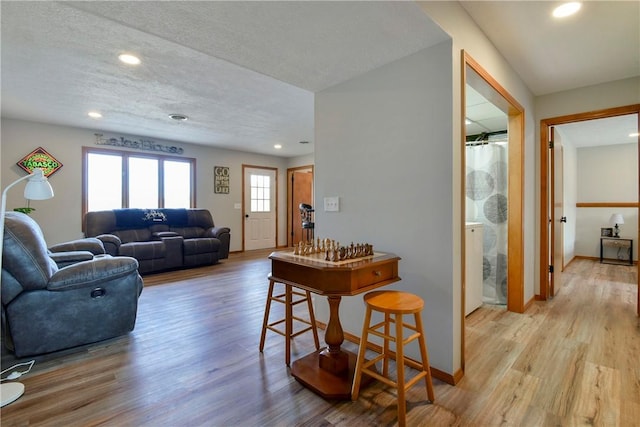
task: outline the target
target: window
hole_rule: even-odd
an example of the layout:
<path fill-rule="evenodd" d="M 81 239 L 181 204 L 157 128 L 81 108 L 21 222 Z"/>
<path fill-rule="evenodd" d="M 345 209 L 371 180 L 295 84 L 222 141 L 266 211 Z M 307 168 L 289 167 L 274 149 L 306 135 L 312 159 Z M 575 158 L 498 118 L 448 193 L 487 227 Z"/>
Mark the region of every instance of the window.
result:
<path fill-rule="evenodd" d="M 270 176 L 266 175 L 258 175 L 252 174 L 250 179 L 251 193 L 251 212 L 270 212 Z"/>
<path fill-rule="evenodd" d="M 195 158 L 180 158 L 158 155 L 141 154 L 133 152 L 99 149 L 84 147 L 83 152 L 83 175 L 84 179 L 83 194 L 83 216 L 88 211 L 104 210 L 122 208 L 188 208 L 195 207 Z"/>

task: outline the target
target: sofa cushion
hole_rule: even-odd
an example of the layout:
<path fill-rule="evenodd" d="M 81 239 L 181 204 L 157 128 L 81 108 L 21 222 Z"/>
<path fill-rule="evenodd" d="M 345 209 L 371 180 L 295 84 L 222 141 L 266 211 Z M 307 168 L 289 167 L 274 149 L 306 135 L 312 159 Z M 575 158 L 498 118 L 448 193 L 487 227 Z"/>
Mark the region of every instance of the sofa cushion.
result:
<path fill-rule="evenodd" d="M 215 252 L 218 252 L 220 246 L 220 242 L 218 239 L 210 238 L 194 238 L 192 239 L 184 240 L 183 245 L 184 255 L 185 257 L 190 255 Z"/>
<path fill-rule="evenodd" d="M 120 238 L 123 244 L 131 242 L 145 242 L 151 239 L 151 231 L 147 228 L 142 228 L 138 229 L 122 230 L 115 231 L 111 234 L 113 234 Z"/>
<path fill-rule="evenodd" d="M 147 241 L 143 242 L 132 242 L 121 245 L 119 249 L 119 256 L 127 256 L 135 258 L 140 261 L 145 260 L 149 260 L 161 258 L 164 258 L 166 254 L 166 249 L 165 244 L 161 241 Z"/>

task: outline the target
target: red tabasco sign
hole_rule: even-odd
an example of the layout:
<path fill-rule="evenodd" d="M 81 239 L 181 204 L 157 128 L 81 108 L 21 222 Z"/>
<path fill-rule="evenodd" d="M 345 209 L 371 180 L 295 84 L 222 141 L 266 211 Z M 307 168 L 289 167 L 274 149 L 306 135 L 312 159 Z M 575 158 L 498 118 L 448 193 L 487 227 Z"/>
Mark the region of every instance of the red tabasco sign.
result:
<path fill-rule="evenodd" d="M 39 147 L 19 161 L 17 165 L 31 175 L 34 169 L 39 168 L 43 170 L 45 176 L 48 177 L 60 169 L 63 165 L 49 153 L 41 147 Z"/>

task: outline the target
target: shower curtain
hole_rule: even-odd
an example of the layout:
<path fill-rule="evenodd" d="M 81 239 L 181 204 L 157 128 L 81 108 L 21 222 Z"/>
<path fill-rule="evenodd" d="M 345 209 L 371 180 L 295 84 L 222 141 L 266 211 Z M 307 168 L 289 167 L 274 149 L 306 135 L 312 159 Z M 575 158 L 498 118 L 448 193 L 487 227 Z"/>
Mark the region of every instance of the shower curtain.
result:
<path fill-rule="evenodd" d="M 491 304 L 507 304 L 507 214 L 508 164 L 507 145 L 491 142 L 485 145 L 466 146 L 466 222 L 479 222 L 483 224 L 483 302 Z"/>

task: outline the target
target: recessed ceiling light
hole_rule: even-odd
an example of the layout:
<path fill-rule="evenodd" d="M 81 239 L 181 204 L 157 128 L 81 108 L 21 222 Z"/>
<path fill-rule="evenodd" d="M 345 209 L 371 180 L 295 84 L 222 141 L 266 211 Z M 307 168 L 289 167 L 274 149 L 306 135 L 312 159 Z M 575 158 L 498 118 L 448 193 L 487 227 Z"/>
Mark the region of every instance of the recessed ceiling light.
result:
<path fill-rule="evenodd" d="M 636 132 L 635 133 L 631 133 L 630 132 L 629 137 L 636 137 L 640 136 L 640 133 Z"/>
<path fill-rule="evenodd" d="M 553 10 L 552 15 L 557 18 L 563 18 L 575 14 L 581 7 L 581 2 L 569 2 L 561 5 L 557 7 Z"/>
<path fill-rule="evenodd" d="M 142 61 L 137 57 L 133 55 L 129 54 L 122 54 L 118 57 L 121 62 L 131 65 L 139 65 Z"/>
<path fill-rule="evenodd" d="M 186 115 L 180 114 L 170 114 L 169 117 L 174 120 L 179 121 L 184 121 L 188 120 L 188 117 Z"/>
<path fill-rule="evenodd" d="M 96 111 L 90 111 L 89 113 L 88 111 L 88 116 L 92 118 L 98 119 L 103 117 L 102 114 Z"/>
<path fill-rule="evenodd" d="M 280 144 L 275 144 L 274 147 L 276 149 L 281 149 L 282 147 L 282 145 Z"/>

